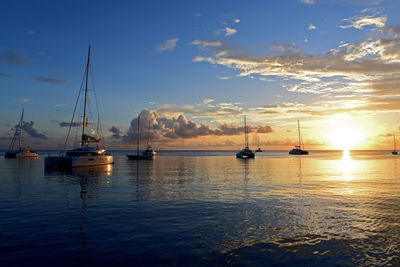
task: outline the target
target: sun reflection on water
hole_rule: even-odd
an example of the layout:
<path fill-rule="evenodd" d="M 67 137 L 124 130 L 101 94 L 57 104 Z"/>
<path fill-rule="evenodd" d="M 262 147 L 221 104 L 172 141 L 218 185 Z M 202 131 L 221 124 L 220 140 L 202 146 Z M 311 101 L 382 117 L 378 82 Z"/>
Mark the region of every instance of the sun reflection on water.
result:
<path fill-rule="evenodd" d="M 351 155 L 349 150 L 343 150 L 342 160 L 340 161 L 338 161 L 338 166 L 340 171 L 341 171 L 343 179 L 346 180 L 350 180 L 354 179 L 353 175 L 352 174 L 355 167 L 355 162 L 352 160 Z"/>

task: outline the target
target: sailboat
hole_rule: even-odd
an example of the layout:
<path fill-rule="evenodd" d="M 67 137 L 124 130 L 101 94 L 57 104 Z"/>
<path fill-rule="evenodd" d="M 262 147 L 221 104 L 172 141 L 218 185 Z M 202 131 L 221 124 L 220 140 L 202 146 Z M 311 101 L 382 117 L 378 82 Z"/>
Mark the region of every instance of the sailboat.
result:
<path fill-rule="evenodd" d="M 263 152 L 261 148 L 260 147 L 260 142 L 258 138 L 258 146 L 257 150 L 254 151 L 257 152 Z"/>
<path fill-rule="evenodd" d="M 90 54 L 91 48 L 89 45 L 88 58 L 86 68 L 85 86 L 84 97 L 84 101 L 82 127 L 82 133 L 81 137 L 80 146 L 72 150 L 67 151 L 59 156 L 49 156 L 45 158 L 45 167 L 52 168 L 60 168 L 81 167 L 105 165 L 114 163 L 113 157 L 109 152 L 102 148 L 100 148 L 100 137 L 94 137 L 87 134 L 87 127 L 89 123 L 87 119 L 87 107 L 89 70 L 90 60 Z M 72 118 L 67 138 L 67 140 L 73 123 L 73 118 Z M 79 92 L 77 103 L 78 103 L 80 95 Z M 90 144 L 96 144 L 93 146 Z"/>
<path fill-rule="evenodd" d="M 150 145 L 150 124 L 149 127 L 148 136 L 147 147 L 142 154 L 139 153 L 140 139 L 140 115 L 138 115 L 138 117 L 137 122 L 138 120 L 137 127 L 137 145 L 136 154 L 127 154 L 128 159 L 137 159 L 135 160 L 142 159 L 151 159 L 155 157 L 156 153 L 156 151 L 154 151 Z"/>
<path fill-rule="evenodd" d="M 22 144 L 21 138 L 22 138 L 24 109 L 22 109 L 22 113 L 20 119 L 19 124 L 16 128 L 13 138 L 10 144 L 9 149 L 5 154 L 5 158 L 36 158 L 40 155 L 34 151 L 30 150 L 30 147 L 23 147 Z M 14 150 L 14 146 L 17 139 L 18 139 L 18 150 Z"/>
<path fill-rule="evenodd" d="M 290 149 L 289 154 L 294 155 L 308 155 L 309 153 L 308 151 L 304 150 L 304 144 L 303 146 L 301 138 L 300 125 L 298 120 L 298 135 L 299 141 L 298 145 L 294 145 L 296 146 L 291 150 Z"/>
<path fill-rule="evenodd" d="M 255 157 L 255 153 L 251 150 L 249 149 L 248 140 L 248 133 L 247 129 L 246 116 L 244 116 L 244 122 L 245 128 L 244 126 L 245 132 L 245 148 L 243 149 L 239 152 L 236 155 L 237 158 L 247 159 L 248 158 L 253 158 Z"/>
<path fill-rule="evenodd" d="M 397 155 L 398 153 L 396 147 L 396 142 L 395 135 L 393 135 L 393 139 L 394 147 L 393 151 L 391 152 L 393 155 Z"/>

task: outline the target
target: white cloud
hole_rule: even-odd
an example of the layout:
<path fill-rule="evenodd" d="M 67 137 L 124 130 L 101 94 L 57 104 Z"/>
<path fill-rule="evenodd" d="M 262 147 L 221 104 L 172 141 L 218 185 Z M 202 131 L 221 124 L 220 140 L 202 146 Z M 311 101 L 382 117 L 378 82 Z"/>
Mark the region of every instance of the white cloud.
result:
<path fill-rule="evenodd" d="M 56 104 L 52 106 L 56 107 L 62 107 L 66 105 L 64 104 Z"/>
<path fill-rule="evenodd" d="M 173 51 L 175 49 L 176 45 L 179 40 L 178 38 L 173 38 L 175 39 L 170 39 L 165 41 L 157 46 L 156 49 L 158 52 L 162 52 L 167 50 L 169 51 Z"/>
<path fill-rule="evenodd" d="M 302 3 L 311 5 L 315 3 L 315 0 L 300 0 L 301 3 L 302 1 Z"/>
<path fill-rule="evenodd" d="M 308 43 L 309 40 L 308 39 L 305 35 L 304 38 L 304 42 L 307 43 Z"/>
<path fill-rule="evenodd" d="M 225 80 L 231 79 L 233 77 L 227 76 L 217 76 L 218 79 Z"/>
<path fill-rule="evenodd" d="M 235 23 L 239 23 L 240 22 L 240 18 L 239 20 L 238 18 L 234 20 Z"/>
<path fill-rule="evenodd" d="M 225 36 L 229 36 L 234 35 L 237 31 L 237 30 L 232 28 L 226 27 L 225 30 L 226 31 Z"/>
<path fill-rule="evenodd" d="M 353 28 L 361 30 L 364 28 L 362 27 L 370 26 L 374 26 L 378 28 L 381 28 L 385 26 L 387 19 L 387 15 L 377 17 L 375 16 L 370 16 L 356 17 L 347 19 L 343 19 L 341 20 L 350 24 L 346 25 L 337 26 L 344 29 L 350 28 Z"/>
<path fill-rule="evenodd" d="M 17 100 L 20 102 L 26 103 L 30 103 L 32 99 L 30 98 L 21 98 Z"/>
<path fill-rule="evenodd" d="M 204 47 L 210 46 L 213 47 L 217 47 L 222 45 L 222 42 L 221 41 L 205 40 L 195 40 L 190 44 L 196 45 L 200 45 Z"/>
<path fill-rule="evenodd" d="M 308 27 L 308 30 L 312 30 L 316 29 L 316 26 L 311 23 L 310 23 Z"/>

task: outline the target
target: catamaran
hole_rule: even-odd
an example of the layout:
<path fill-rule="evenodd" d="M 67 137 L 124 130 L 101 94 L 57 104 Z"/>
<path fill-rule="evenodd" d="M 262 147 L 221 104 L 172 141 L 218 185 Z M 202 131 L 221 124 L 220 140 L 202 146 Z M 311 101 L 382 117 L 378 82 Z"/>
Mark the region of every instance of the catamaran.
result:
<path fill-rule="evenodd" d="M 92 123 L 88 123 L 87 114 L 88 84 L 89 75 L 90 55 L 91 48 L 89 45 L 88 58 L 86 68 L 83 112 L 82 129 L 81 141 L 79 147 L 65 152 L 58 156 L 49 156 L 45 158 L 45 167 L 52 168 L 58 168 L 81 167 L 105 165 L 114 163 L 112 155 L 104 149 L 100 147 L 100 137 L 96 136 L 94 137 L 87 134 L 87 126 Z M 72 126 L 75 113 L 74 111 L 67 137 L 67 141 Z M 77 104 L 80 97 L 80 92 L 78 95 Z"/>
<path fill-rule="evenodd" d="M 248 140 L 248 133 L 246 121 L 246 116 L 244 116 L 244 121 L 245 139 L 245 148 L 243 149 L 239 152 L 236 155 L 237 158 L 247 159 L 248 158 L 253 158 L 255 157 L 255 153 L 251 150 L 249 149 Z"/>
<path fill-rule="evenodd" d="M 22 140 L 21 140 L 23 132 L 23 123 L 24 109 L 22 109 L 22 112 L 18 126 L 16 128 L 14 135 L 10 144 L 9 149 L 5 154 L 5 158 L 36 158 L 40 155 L 34 151 L 30 150 L 30 148 L 28 147 L 23 147 L 22 144 Z M 15 143 L 18 138 L 18 145 L 19 149 L 18 150 L 14 150 Z"/>
<path fill-rule="evenodd" d="M 308 151 L 304 150 L 304 146 L 302 142 L 300 128 L 299 120 L 298 122 L 298 139 L 299 137 L 298 145 L 295 145 L 293 149 L 289 151 L 289 154 L 294 155 L 308 155 L 309 153 Z"/>
<path fill-rule="evenodd" d="M 127 154 L 128 159 L 137 159 L 135 160 L 142 159 L 151 159 L 155 157 L 156 155 L 156 153 L 150 145 L 150 122 L 149 120 L 148 134 L 147 145 L 146 149 L 142 152 L 142 154 L 139 153 L 140 139 L 140 115 L 138 115 L 137 124 L 137 143 L 136 154 Z"/>
<path fill-rule="evenodd" d="M 394 155 L 397 155 L 398 154 L 396 146 L 396 142 L 395 135 L 393 135 L 393 141 L 394 147 L 392 152 L 390 152 Z"/>

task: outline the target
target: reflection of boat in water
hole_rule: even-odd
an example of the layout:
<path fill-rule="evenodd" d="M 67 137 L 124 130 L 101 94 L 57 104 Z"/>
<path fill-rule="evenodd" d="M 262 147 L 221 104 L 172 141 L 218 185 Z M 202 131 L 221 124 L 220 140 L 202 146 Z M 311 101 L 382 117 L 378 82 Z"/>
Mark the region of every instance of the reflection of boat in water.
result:
<path fill-rule="evenodd" d="M 255 157 L 255 153 L 251 150 L 249 149 L 248 140 L 248 136 L 246 120 L 246 116 L 244 117 L 244 121 L 245 139 L 245 148 L 243 149 L 239 152 L 236 155 L 237 158 L 247 159 L 248 158 L 253 158 Z"/>
<path fill-rule="evenodd" d="M 294 155 L 308 155 L 309 153 L 308 151 L 304 150 L 304 146 L 302 142 L 300 128 L 299 120 L 298 122 L 298 135 L 299 141 L 298 145 L 294 145 L 296 146 L 291 150 L 290 149 L 289 154 Z"/>
<path fill-rule="evenodd" d="M 94 137 L 87 134 L 86 129 L 89 124 L 94 124 L 88 122 L 87 117 L 87 104 L 88 82 L 89 75 L 90 53 L 90 47 L 89 45 L 88 59 L 86 69 L 86 84 L 84 92 L 84 104 L 83 119 L 82 123 L 78 123 L 78 125 L 82 124 L 82 133 L 81 138 L 80 147 L 66 152 L 66 153 L 59 156 L 50 156 L 45 158 L 45 167 L 50 168 L 61 168 L 82 167 L 102 165 L 113 164 L 113 156 L 108 152 L 104 149 L 101 149 L 99 145 L 101 138 L 97 136 Z M 67 140 L 72 126 L 76 108 L 76 105 L 68 133 Z M 78 95 L 77 104 L 81 94 L 82 86 Z M 91 142 L 95 144 L 95 146 L 90 146 Z M 98 130 L 96 134 L 99 134 L 99 130 Z"/>
<path fill-rule="evenodd" d="M 39 156 L 37 152 L 33 151 L 28 147 L 23 147 L 22 144 L 22 137 L 23 129 L 22 131 L 23 125 L 24 108 L 23 110 L 22 108 L 22 112 L 18 126 L 16 127 L 14 135 L 10 144 L 9 149 L 5 154 L 5 158 L 36 158 Z M 14 145 L 18 138 L 18 144 L 19 148 L 18 150 L 14 150 Z"/>
<path fill-rule="evenodd" d="M 137 159 L 135 160 L 144 159 L 152 159 L 156 156 L 156 152 L 150 145 L 150 120 L 149 122 L 148 135 L 147 146 L 145 150 L 140 154 L 139 150 L 140 142 L 140 115 L 138 115 L 138 117 L 137 122 L 138 120 L 137 127 L 137 145 L 136 154 L 127 154 L 128 159 Z"/>
<path fill-rule="evenodd" d="M 396 146 L 396 142 L 395 135 L 393 135 L 393 139 L 394 147 L 392 152 L 390 152 L 394 155 L 397 155 L 398 154 Z"/>

